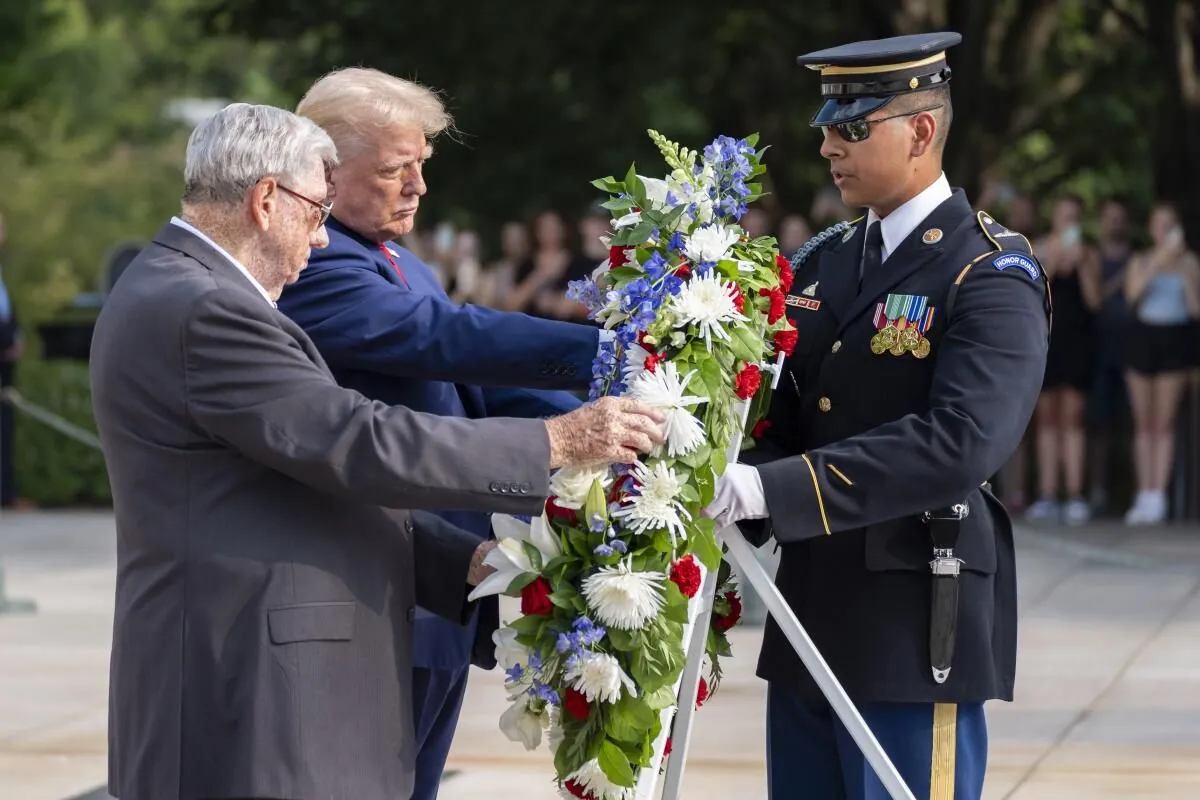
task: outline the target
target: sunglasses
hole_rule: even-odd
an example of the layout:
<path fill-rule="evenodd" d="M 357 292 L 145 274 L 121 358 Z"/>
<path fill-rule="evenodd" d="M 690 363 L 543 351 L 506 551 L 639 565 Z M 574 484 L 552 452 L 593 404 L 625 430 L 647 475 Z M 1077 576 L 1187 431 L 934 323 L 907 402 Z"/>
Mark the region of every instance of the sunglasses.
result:
<path fill-rule="evenodd" d="M 870 137 L 871 126 L 875 124 L 898 118 L 910 116 L 942 108 L 943 104 L 938 104 L 869 120 L 864 118 L 848 122 L 833 124 L 829 126 L 835 129 L 840 137 L 846 142 L 855 143 L 864 141 Z"/>
<path fill-rule="evenodd" d="M 290 195 L 311 205 L 319 210 L 320 214 L 314 229 L 320 228 L 326 223 L 332 211 L 333 202 L 323 203 L 308 197 L 278 182 L 279 188 Z"/>

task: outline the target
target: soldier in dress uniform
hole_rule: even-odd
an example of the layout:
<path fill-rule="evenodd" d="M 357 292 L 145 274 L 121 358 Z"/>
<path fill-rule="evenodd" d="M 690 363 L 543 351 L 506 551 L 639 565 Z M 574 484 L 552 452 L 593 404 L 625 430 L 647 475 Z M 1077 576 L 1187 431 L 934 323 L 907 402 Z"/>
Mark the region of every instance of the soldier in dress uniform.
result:
<path fill-rule="evenodd" d="M 1036 404 L 1047 352 L 1051 298 L 1027 238 L 974 211 L 963 190 L 952 189 L 940 165 L 952 114 L 946 50 L 962 41 L 956 33 L 935 33 L 856 43 L 801 56 L 798 63 L 820 71 L 824 102 L 812 121 L 825 135 L 821 149 L 847 207 L 867 209 L 865 217 L 824 231 L 794 255 L 787 312 L 799 331 L 799 344 L 784 365 L 770 413 L 772 425 L 744 464 L 730 465 L 707 512 L 719 525 L 757 519 L 743 528 L 760 543 L 773 536 L 782 551 L 776 584 L 917 798 L 980 798 L 988 753 L 984 701 L 1012 698 L 1017 638 L 1015 563 L 1010 519 L 986 482 L 1015 450 Z M 772 798 L 887 798 L 884 789 L 773 620 L 766 631 L 757 674 L 768 681 L 768 771 Z"/>

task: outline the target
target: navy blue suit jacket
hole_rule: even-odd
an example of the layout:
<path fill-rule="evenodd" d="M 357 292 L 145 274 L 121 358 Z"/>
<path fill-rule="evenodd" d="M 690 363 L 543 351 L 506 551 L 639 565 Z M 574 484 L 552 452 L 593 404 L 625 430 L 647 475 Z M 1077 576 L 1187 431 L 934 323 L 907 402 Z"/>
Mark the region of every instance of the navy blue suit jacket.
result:
<path fill-rule="evenodd" d="M 537 417 L 555 415 L 579 406 L 579 399 L 563 390 L 587 387 L 600 336 L 596 328 L 455 303 L 448 298 L 431 269 L 405 248 L 387 243 L 388 253 L 331 218 L 327 224 L 330 246 L 313 252 L 307 269 L 283 292 L 278 308 L 302 327 L 319 349 L 340 384 L 385 403 L 447 416 L 478 417 Z M 452 670 L 471 662 L 490 669 L 495 664 L 490 635 L 498 623 L 497 600 L 493 597 L 481 603 L 468 628 L 462 628 L 418 608 L 414 632 L 414 666 Z M 449 510 L 438 513 L 445 519 L 486 539 L 491 532 L 488 514 Z"/>

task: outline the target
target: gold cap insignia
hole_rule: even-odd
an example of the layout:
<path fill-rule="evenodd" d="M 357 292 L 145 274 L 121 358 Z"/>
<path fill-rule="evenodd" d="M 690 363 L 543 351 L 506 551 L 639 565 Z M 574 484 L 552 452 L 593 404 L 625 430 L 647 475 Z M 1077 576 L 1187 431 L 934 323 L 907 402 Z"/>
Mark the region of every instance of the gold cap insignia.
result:
<path fill-rule="evenodd" d="M 802 292 L 803 295 L 811 297 L 815 296 L 816 290 L 819 282 L 814 282 L 814 283 L 805 288 Z"/>
<path fill-rule="evenodd" d="M 942 240 L 943 236 L 943 231 L 938 228 L 932 228 L 927 230 L 923 233 L 922 240 L 925 244 L 929 245 L 934 244 Z"/>

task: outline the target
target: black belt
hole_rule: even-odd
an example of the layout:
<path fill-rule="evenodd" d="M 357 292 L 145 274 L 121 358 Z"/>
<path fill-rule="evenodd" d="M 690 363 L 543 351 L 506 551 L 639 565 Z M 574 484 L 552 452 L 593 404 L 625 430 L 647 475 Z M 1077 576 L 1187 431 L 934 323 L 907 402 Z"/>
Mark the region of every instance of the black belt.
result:
<path fill-rule="evenodd" d="M 932 580 L 929 653 L 933 680 L 939 684 L 944 683 L 949 677 L 954 650 L 958 605 L 958 577 L 963 561 L 956 557 L 954 550 L 962 522 L 969 514 L 969 505 L 965 502 L 947 508 L 924 513 L 923 517 L 929 528 L 933 549 L 933 558 L 930 562 Z"/>

